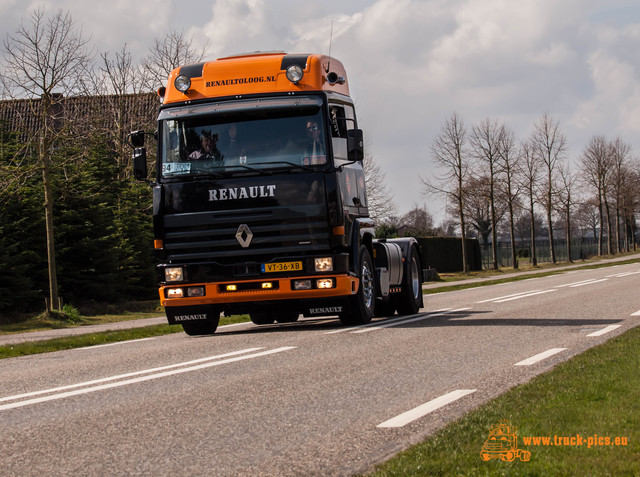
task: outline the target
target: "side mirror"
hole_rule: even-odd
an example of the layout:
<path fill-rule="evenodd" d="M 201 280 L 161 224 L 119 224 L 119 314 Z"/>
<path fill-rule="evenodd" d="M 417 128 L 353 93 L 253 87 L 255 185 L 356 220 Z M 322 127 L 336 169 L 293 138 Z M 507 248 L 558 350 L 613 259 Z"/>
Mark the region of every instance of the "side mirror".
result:
<path fill-rule="evenodd" d="M 147 180 L 147 162 L 146 149 L 143 147 L 139 147 L 134 149 L 133 156 L 132 155 L 133 163 L 133 170 L 135 179 L 140 180 Z"/>
<path fill-rule="evenodd" d="M 138 130 L 130 133 L 128 136 L 130 144 L 133 148 L 140 148 L 144 147 L 144 140 L 145 132 L 142 130 Z"/>
<path fill-rule="evenodd" d="M 348 156 L 349 160 L 358 162 L 363 161 L 364 157 L 364 148 L 363 131 L 360 129 L 355 129 L 347 131 L 347 140 Z"/>

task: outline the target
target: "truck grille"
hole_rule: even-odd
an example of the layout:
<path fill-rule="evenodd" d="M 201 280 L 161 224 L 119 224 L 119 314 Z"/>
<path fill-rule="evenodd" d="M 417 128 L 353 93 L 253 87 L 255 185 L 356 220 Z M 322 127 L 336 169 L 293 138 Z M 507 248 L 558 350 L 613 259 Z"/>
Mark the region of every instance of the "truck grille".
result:
<path fill-rule="evenodd" d="M 213 260 L 220 263 L 231 263 L 243 260 L 259 260 L 262 256 L 267 257 L 305 254 L 329 248 L 329 230 L 325 205 L 320 204 L 306 206 L 245 209 L 238 210 L 198 212 L 168 215 L 164 216 L 164 247 L 169 263 L 179 263 Z M 243 224 L 247 225 L 249 231 L 238 228 Z M 247 247 L 242 247 L 241 242 L 249 242 Z M 236 239 L 236 234 L 240 234 L 241 240 Z"/>

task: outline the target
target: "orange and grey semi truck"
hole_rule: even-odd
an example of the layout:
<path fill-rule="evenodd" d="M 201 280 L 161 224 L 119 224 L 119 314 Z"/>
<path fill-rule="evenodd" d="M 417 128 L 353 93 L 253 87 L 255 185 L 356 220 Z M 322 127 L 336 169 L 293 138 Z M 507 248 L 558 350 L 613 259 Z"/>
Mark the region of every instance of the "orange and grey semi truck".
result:
<path fill-rule="evenodd" d="M 239 55 L 176 68 L 158 93 L 162 100 L 157 121 L 157 164 L 153 186 L 153 222 L 155 247 L 163 256 L 158 272 L 160 301 L 171 324 L 181 324 L 188 335 L 214 334 L 221 314 L 248 314 L 255 324 L 294 322 L 301 316 L 338 316 L 344 324 L 368 324 L 375 314 L 416 314 L 423 304 L 422 285 L 424 274 L 418 242 L 412 238 L 377 240 L 368 207 L 363 166 L 363 132 L 359 128 L 345 70 L 340 61 L 325 55 L 271 52 Z M 148 179 L 145 130 L 130 133 L 135 178 Z"/>

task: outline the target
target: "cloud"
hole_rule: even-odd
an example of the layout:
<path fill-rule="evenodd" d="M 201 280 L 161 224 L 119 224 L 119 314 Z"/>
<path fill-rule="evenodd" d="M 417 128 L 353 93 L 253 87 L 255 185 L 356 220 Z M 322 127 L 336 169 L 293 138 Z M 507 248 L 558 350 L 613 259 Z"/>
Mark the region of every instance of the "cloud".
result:
<path fill-rule="evenodd" d="M 328 52 L 331 25 L 333 21 L 332 54 L 344 63 L 369 151 L 387 173 L 387 179 L 401 210 L 409 210 L 414 203 L 422 201 L 417 175 L 429 176 L 434 171 L 428 148 L 446 117 L 456 110 L 469 126 L 485 118 L 497 118 L 513 128 L 520 137 L 527 137 L 537 119 L 545 112 L 557 119 L 570 144 L 570 157 L 578 156 L 592 134 L 620 135 L 640 152 L 640 5 L 630 0 L 434 0 L 327 0 L 320 2 L 284 0 L 191 0 L 187 3 L 174 0 L 115 0 L 107 4 L 82 0 L 46 0 L 48 10 L 67 9 L 92 37 L 98 51 L 117 51 L 126 42 L 134 56 L 140 57 L 160 37 L 171 28 L 192 34 L 201 45 L 208 39 L 211 58 L 254 50 L 283 50 L 291 52 Z M 0 0 L 0 32 L 13 32 L 29 8 L 42 3 L 25 4 L 12 0 Z"/>

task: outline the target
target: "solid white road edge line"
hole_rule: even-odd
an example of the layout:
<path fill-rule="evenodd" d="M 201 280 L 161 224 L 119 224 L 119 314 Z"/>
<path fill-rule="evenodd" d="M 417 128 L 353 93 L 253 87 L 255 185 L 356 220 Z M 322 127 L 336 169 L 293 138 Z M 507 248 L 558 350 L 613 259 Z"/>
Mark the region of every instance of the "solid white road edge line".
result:
<path fill-rule="evenodd" d="M 598 279 L 588 279 L 576 282 L 567 283 L 567 284 L 556 285 L 555 288 L 559 288 L 577 286 L 577 285 L 586 284 L 593 282 L 594 282 Z"/>
<path fill-rule="evenodd" d="M 157 337 L 151 337 L 147 338 L 122 341 L 100 345 L 96 345 L 83 347 L 79 348 L 74 348 L 73 351 L 87 350 L 115 346 L 123 344 L 128 344 L 137 342 L 146 341 L 157 339 Z"/>
<path fill-rule="evenodd" d="M 380 323 L 391 323 L 397 321 L 406 319 L 406 316 L 401 316 L 393 318 L 390 317 L 386 319 L 367 324 L 344 328 L 323 333 L 323 334 L 328 335 L 349 332 L 363 328 L 372 327 L 380 325 Z M 432 312 L 422 312 L 421 315 L 425 317 L 433 316 L 433 313 L 438 313 L 450 310 L 450 308 L 444 308 L 446 309 L 436 310 Z"/>
<path fill-rule="evenodd" d="M 379 428 L 395 428 L 402 427 L 438 409 L 465 396 L 478 391 L 475 389 L 464 389 L 451 392 L 437 398 L 399 415 L 382 423 L 377 426 Z"/>
<path fill-rule="evenodd" d="M 541 353 L 540 353 L 525 360 L 519 362 L 514 365 L 519 366 L 527 366 L 532 365 L 549 357 L 556 354 L 566 350 L 569 348 L 554 348 Z"/>
<path fill-rule="evenodd" d="M 571 288 L 578 287 L 586 285 L 589 285 L 605 281 L 609 280 L 606 278 L 603 279 L 595 280 L 588 282 L 575 284 L 570 286 Z"/>
<path fill-rule="evenodd" d="M 477 301 L 476 304 L 491 302 L 498 300 L 514 297 L 518 297 L 522 295 L 526 295 L 532 293 L 538 292 L 540 290 L 531 290 L 529 291 L 521 292 L 509 295 L 487 299 L 481 301 Z"/>
<path fill-rule="evenodd" d="M 368 328 L 356 330 L 351 332 L 353 334 L 359 334 L 377 330 L 389 327 L 397 326 L 433 317 L 437 317 L 446 315 L 457 312 L 470 310 L 472 308 L 462 308 L 458 309 L 454 309 L 439 313 L 435 313 L 426 315 L 425 314 L 421 314 L 412 318 L 397 320 L 393 322 L 387 322 L 379 324 Z"/>
<path fill-rule="evenodd" d="M 623 325 L 610 325 L 598 331 L 585 335 L 588 337 L 597 337 L 603 335 L 621 327 Z"/>
<path fill-rule="evenodd" d="M 0 411 L 16 408 L 49 401 L 60 399 L 123 386 L 161 378 L 199 370 L 230 363 L 269 355 L 295 349 L 295 347 L 282 347 L 275 349 L 261 352 L 202 364 L 186 368 L 179 369 L 136 378 L 77 390 L 58 394 L 51 395 L 19 402 L 7 404 L 0 406 Z"/>
<path fill-rule="evenodd" d="M 247 349 L 198 359 L 170 365 L 117 375 L 93 380 L 44 390 L 37 391 L 11 396 L 0 398 L 0 402 L 10 401 L 44 394 L 48 394 L 97 384 L 151 373 L 158 372 L 179 367 L 192 365 L 208 361 L 216 360 L 253 352 L 258 351 L 265 348 L 250 348 Z"/>
<path fill-rule="evenodd" d="M 529 293 L 525 295 L 522 295 L 504 299 L 499 299 L 501 300 L 494 301 L 494 303 L 501 303 L 505 302 L 533 296 L 557 291 L 558 290 L 550 289 L 549 290 L 545 290 Z"/>

